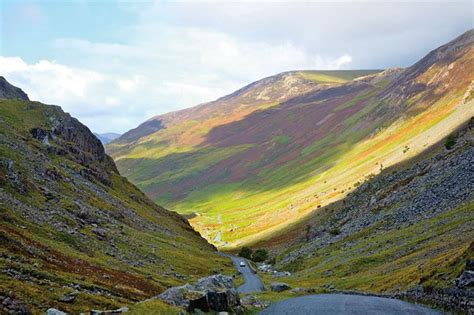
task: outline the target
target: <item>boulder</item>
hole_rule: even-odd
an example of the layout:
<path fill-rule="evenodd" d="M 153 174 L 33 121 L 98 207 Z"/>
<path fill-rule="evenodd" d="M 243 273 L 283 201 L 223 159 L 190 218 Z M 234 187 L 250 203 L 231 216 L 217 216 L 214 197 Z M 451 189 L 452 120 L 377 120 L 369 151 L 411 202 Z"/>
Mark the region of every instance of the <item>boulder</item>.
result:
<path fill-rule="evenodd" d="M 54 308 L 50 308 L 46 311 L 46 315 L 65 315 L 68 313 L 66 313 Z"/>
<path fill-rule="evenodd" d="M 275 282 L 271 283 L 271 290 L 275 292 L 281 292 L 292 288 L 288 285 L 288 284 L 280 282 Z"/>
<path fill-rule="evenodd" d="M 60 302 L 67 303 L 74 303 L 78 294 L 78 292 L 71 292 L 73 293 L 67 294 L 65 295 L 60 298 L 59 299 Z"/>
<path fill-rule="evenodd" d="M 96 234 L 98 238 L 103 240 L 107 238 L 107 235 L 105 229 L 98 227 L 92 229 L 92 232 Z"/>
<path fill-rule="evenodd" d="M 218 290 L 225 289 L 231 289 L 234 287 L 233 278 L 230 276 L 226 276 L 221 274 L 217 274 L 211 276 L 199 279 L 195 286 L 196 289 L 202 291 Z"/>
<path fill-rule="evenodd" d="M 220 312 L 225 311 L 229 311 L 233 309 L 233 307 L 240 305 L 240 301 L 238 293 L 235 289 L 230 289 L 222 292 L 210 291 L 203 296 L 197 299 L 189 301 L 188 311 L 193 312 L 197 309 L 205 312 L 214 311 Z"/>
<path fill-rule="evenodd" d="M 193 286 L 187 284 L 182 286 L 176 287 L 172 287 L 168 289 L 164 292 L 157 296 L 157 298 L 171 305 L 186 308 L 189 306 L 189 301 L 195 299 L 202 297 L 205 293 L 195 291 Z"/>
<path fill-rule="evenodd" d="M 232 277 L 219 274 L 204 278 L 199 279 L 196 285 L 187 284 L 183 286 L 175 287 L 170 288 L 161 294 L 157 296 L 157 298 L 169 304 L 176 306 L 185 308 L 191 312 L 198 310 L 206 312 L 210 311 L 223 312 L 230 311 L 241 304 L 238 292 L 235 290 Z"/>

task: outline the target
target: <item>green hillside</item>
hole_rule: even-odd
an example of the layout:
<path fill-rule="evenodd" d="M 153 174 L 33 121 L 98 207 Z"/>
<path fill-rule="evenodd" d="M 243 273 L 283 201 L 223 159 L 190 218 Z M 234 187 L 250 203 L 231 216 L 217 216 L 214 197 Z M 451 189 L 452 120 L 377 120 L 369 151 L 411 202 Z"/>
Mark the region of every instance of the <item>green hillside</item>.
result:
<path fill-rule="evenodd" d="M 14 302 L 25 306 L 35 313 L 44 313 L 48 308 L 53 307 L 72 313 L 86 312 L 95 309 L 116 309 L 159 294 L 168 287 L 193 281 L 198 278 L 215 272 L 232 273 L 233 269 L 230 261 L 217 255 L 212 247 L 194 231 L 185 219 L 156 205 L 118 172 L 112 159 L 106 155 L 100 142 L 86 127 L 57 107 L 26 100 L 1 99 L 0 107 L 0 292 L 15 292 Z"/>
<path fill-rule="evenodd" d="M 473 115 L 472 86 L 474 61 L 473 52 L 474 33 L 470 31 L 451 42 L 437 49 L 409 68 L 362 72 L 320 72 L 316 71 L 288 72 L 258 81 L 216 101 L 173 113 L 155 117 L 107 146 L 107 150 L 115 160 L 120 171 L 156 202 L 176 211 L 189 216 L 191 224 L 206 238 L 219 247 L 234 248 L 268 238 L 321 207 L 343 198 L 363 180 L 378 173 L 385 168 L 415 156 L 450 133 Z M 153 123 L 155 128 L 148 128 Z"/>

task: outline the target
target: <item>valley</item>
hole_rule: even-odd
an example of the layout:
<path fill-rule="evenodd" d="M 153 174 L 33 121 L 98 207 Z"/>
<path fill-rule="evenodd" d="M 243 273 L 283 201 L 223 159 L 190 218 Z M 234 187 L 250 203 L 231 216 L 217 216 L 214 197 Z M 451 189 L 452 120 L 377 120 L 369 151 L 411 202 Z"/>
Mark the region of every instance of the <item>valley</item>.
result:
<path fill-rule="evenodd" d="M 185 314 L 225 312 L 240 314 L 329 313 L 346 314 L 375 313 L 473 314 L 474 293 L 474 33 L 471 29 L 405 68 L 362 70 L 303 70 L 283 72 L 252 83 L 217 100 L 151 118 L 123 134 L 91 132 L 88 127 L 56 105 L 47 105 L 30 99 L 25 92 L 0 76 L 0 313 L 61 315 L 81 313 L 96 314 Z"/>

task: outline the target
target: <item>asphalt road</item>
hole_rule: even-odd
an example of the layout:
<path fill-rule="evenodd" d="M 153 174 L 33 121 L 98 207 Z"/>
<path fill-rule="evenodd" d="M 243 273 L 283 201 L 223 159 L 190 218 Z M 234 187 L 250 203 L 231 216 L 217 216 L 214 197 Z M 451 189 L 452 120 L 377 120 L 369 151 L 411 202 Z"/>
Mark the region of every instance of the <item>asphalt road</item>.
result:
<path fill-rule="evenodd" d="M 244 293 L 259 292 L 264 291 L 264 286 L 262 282 L 258 276 L 253 272 L 249 265 L 247 260 L 239 257 L 230 256 L 234 264 L 237 269 L 244 277 L 245 283 L 237 289 L 239 293 Z M 245 262 L 245 267 L 240 267 L 240 262 Z"/>
<path fill-rule="evenodd" d="M 260 313 L 261 315 L 272 314 L 282 315 L 287 314 L 295 315 L 304 314 L 325 315 L 329 314 L 334 315 L 369 315 L 373 314 L 402 315 L 408 314 L 419 315 L 440 315 L 440 312 L 421 306 L 394 299 L 368 296 L 337 294 L 320 294 L 318 295 L 311 295 L 288 299 L 271 305 Z"/>

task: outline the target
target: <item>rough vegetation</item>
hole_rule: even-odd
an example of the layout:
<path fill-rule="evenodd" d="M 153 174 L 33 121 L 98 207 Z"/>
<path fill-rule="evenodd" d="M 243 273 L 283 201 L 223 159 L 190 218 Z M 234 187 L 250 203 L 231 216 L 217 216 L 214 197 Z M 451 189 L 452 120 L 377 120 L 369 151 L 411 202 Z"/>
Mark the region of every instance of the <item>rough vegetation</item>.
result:
<path fill-rule="evenodd" d="M 474 114 L 472 94 L 474 74 L 474 32 L 472 30 L 433 51 L 410 68 L 379 71 L 288 72 L 258 81 L 232 94 L 212 102 L 184 110 L 152 118 L 107 146 L 107 150 L 114 158 L 120 170 L 155 201 L 188 216 L 192 225 L 205 237 L 217 246 L 225 248 L 241 247 L 272 236 L 320 208 L 343 198 L 369 176 L 375 175 L 385 168 L 415 156 L 451 133 Z M 335 226 L 331 233 L 336 237 L 340 232 Z"/>
<path fill-rule="evenodd" d="M 281 279 L 291 285 L 314 289 L 318 292 L 333 291 L 352 291 L 380 293 L 434 305 L 451 311 L 472 312 L 474 293 L 474 250 L 474 202 L 474 118 L 459 132 L 456 144 L 449 150 L 441 143 L 434 149 L 403 165 L 389 169 L 363 183 L 340 203 L 323 208 L 302 226 L 297 229 L 298 236 L 293 241 L 286 239 L 285 245 L 274 245 L 273 253 L 278 253 L 276 268 L 293 272 Z M 266 281 L 276 281 L 274 275 Z M 339 233 L 331 233 L 336 228 Z M 288 243 L 294 244 L 288 249 Z"/>
<path fill-rule="evenodd" d="M 234 273 L 231 261 L 215 254 L 215 249 L 197 234 L 184 218 L 157 205 L 119 174 L 112 159 L 106 155 L 102 144 L 86 127 L 56 106 L 50 106 L 24 99 L 23 95 L 7 84 L 8 90 L 2 90 L 2 96 L 15 99 L 0 99 L 0 303 L 4 308 L 1 313 L 9 311 L 43 312 L 50 308 L 76 313 L 97 309 L 115 309 L 157 295 L 169 287 L 191 281 L 212 273 Z"/>

